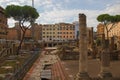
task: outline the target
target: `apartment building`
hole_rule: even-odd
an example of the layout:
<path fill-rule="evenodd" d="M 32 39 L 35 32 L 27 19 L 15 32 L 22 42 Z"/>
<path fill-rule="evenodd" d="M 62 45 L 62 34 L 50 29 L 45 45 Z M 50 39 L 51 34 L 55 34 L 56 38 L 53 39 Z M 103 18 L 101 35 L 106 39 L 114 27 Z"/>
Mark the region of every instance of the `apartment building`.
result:
<path fill-rule="evenodd" d="M 75 25 L 67 23 L 59 23 L 58 26 L 59 26 L 59 30 L 58 35 L 59 35 L 58 38 L 59 36 L 61 40 L 66 41 L 71 40 L 75 40 Z"/>
<path fill-rule="evenodd" d="M 45 41 L 63 41 L 74 40 L 75 38 L 75 26 L 73 24 L 65 23 L 60 23 L 56 24 L 51 24 L 43 25 L 42 28 L 42 40 Z"/>
<path fill-rule="evenodd" d="M 59 40 L 58 35 L 58 28 L 57 24 L 48 24 L 46 25 L 42 25 L 42 40 L 45 41 L 54 41 Z"/>
<path fill-rule="evenodd" d="M 7 19 L 4 13 L 4 10 L 1 6 L 0 8 L 0 39 L 6 39 L 7 31 L 8 26 L 7 23 Z"/>

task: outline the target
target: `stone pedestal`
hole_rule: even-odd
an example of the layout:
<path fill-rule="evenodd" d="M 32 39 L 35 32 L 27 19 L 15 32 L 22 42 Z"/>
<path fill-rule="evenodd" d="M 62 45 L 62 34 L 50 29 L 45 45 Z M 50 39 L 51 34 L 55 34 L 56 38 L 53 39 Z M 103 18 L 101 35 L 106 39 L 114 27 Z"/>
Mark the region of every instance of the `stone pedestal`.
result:
<path fill-rule="evenodd" d="M 86 20 L 86 16 L 83 14 L 79 14 L 79 26 L 80 24 L 79 29 L 80 33 L 79 40 L 80 38 L 79 45 L 79 54 L 80 52 L 79 57 L 79 73 L 77 75 L 76 80 L 89 80 L 90 79 L 88 74 L 87 71 L 87 33 Z"/>
<path fill-rule="evenodd" d="M 91 80 L 87 72 L 81 73 L 81 72 L 76 75 L 76 79 L 74 80 Z"/>

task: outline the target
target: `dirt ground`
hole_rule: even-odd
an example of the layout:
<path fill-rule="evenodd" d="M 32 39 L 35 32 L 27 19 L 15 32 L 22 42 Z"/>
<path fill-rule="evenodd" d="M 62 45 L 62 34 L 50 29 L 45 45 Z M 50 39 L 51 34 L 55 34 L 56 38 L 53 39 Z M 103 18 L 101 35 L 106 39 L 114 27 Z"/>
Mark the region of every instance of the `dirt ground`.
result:
<path fill-rule="evenodd" d="M 74 78 L 78 72 L 79 71 L 78 67 L 79 65 L 78 60 L 67 60 L 65 61 L 62 62 L 63 65 L 64 63 L 65 69 L 67 72 L 69 76 L 69 78 L 70 76 L 72 80 L 74 79 Z M 99 75 L 100 71 L 100 61 L 95 59 L 93 60 L 88 60 L 88 73 L 90 77 L 97 77 Z M 115 77 L 120 77 L 120 60 L 118 61 L 111 61 L 111 63 L 110 70 L 114 78 Z"/>

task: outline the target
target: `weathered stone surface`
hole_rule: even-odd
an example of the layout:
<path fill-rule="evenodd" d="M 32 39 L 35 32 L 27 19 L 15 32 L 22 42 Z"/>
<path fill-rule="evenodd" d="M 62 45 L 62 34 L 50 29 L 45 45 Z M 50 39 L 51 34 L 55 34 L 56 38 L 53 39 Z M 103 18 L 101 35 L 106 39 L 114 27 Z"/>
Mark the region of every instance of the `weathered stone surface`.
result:
<path fill-rule="evenodd" d="M 110 53 L 109 49 L 105 49 L 101 54 L 101 68 L 100 77 L 103 78 L 109 77 L 107 78 L 112 77 L 112 75 L 110 71 L 110 67 L 109 69 L 110 65 Z"/>
<path fill-rule="evenodd" d="M 79 25 L 80 37 L 79 35 L 80 39 L 79 44 L 79 51 L 80 49 L 79 53 L 80 51 L 79 56 L 79 73 L 77 74 L 77 78 L 74 80 L 90 80 L 89 75 L 87 73 L 87 33 L 86 20 L 86 15 L 82 14 L 79 14 Z"/>

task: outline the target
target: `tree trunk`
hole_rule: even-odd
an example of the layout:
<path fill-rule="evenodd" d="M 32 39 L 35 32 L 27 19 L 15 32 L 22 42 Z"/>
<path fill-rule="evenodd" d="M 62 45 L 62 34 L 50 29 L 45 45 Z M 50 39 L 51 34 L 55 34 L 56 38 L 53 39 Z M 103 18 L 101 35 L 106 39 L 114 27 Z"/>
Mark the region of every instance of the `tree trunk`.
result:
<path fill-rule="evenodd" d="M 17 50 L 17 55 L 19 55 L 20 50 L 23 42 L 26 31 L 27 30 L 23 31 L 22 39 L 21 40 Z"/>
<path fill-rule="evenodd" d="M 109 32 L 107 30 L 107 40 L 109 40 L 109 35 L 108 34 Z"/>

